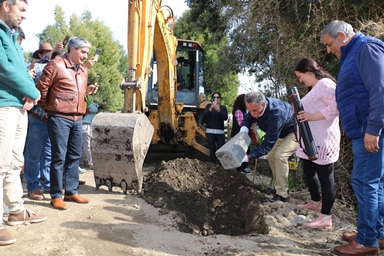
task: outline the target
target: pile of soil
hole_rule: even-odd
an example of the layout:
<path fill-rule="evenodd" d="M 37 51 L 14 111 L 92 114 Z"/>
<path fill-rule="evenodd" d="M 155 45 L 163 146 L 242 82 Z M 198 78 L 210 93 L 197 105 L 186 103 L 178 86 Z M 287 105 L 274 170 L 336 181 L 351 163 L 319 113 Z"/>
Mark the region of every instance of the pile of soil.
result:
<path fill-rule="evenodd" d="M 260 192 L 260 188 L 250 181 L 245 175 L 240 173 L 235 170 L 225 170 L 221 166 L 210 163 L 202 162 L 196 159 L 183 159 L 179 158 L 167 162 L 163 162 L 152 172 L 145 176 L 143 189 L 144 199 L 149 203 L 156 207 L 161 208 L 161 213 L 176 212 L 177 228 L 182 232 L 206 235 L 218 234 L 231 235 L 236 236 L 251 233 L 266 234 L 270 231 L 265 220 L 264 206 L 259 202 L 265 201 L 265 196 Z"/>
<path fill-rule="evenodd" d="M 318 239 L 317 230 L 309 229 L 303 226 L 304 222 L 312 220 L 317 217 L 318 213 L 300 209 L 295 205 L 310 201 L 309 194 L 306 187 L 295 191 L 290 191 L 290 201 L 286 203 L 279 202 L 273 203 L 266 203 L 266 195 L 262 193 L 263 185 L 252 182 L 254 177 L 242 174 L 233 169 L 225 170 L 220 166 L 207 162 L 203 162 L 196 159 L 180 158 L 164 162 L 144 177 L 143 198 L 150 204 L 158 208 L 160 214 L 172 214 L 177 229 L 183 232 L 206 236 L 216 234 L 235 236 L 248 234 L 257 235 L 267 234 L 276 236 L 288 236 L 292 234 L 294 238 Z M 325 238 L 330 244 L 339 243 L 341 233 L 347 230 L 352 231 L 355 226 L 356 216 L 352 209 L 336 202 L 333 211 L 333 230 L 338 230 Z M 315 246 L 324 246 L 323 242 Z M 255 178 L 260 181 L 260 176 Z M 257 172 L 259 176 L 264 174 Z"/>

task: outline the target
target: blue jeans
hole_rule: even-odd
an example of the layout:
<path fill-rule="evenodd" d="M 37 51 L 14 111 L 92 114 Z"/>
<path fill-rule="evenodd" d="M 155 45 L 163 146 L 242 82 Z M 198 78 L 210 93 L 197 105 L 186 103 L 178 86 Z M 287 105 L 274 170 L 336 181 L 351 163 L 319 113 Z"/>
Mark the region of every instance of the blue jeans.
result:
<path fill-rule="evenodd" d="M 384 177 L 384 135 L 382 135 L 379 140 L 379 151 L 376 153 L 369 153 L 364 146 L 364 139 L 359 139 L 353 140 L 353 144 L 352 146 L 354 157 L 353 169 L 351 177 L 353 189 L 358 202 L 358 221 L 357 226 L 358 234 L 355 240 L 360 244 L 371 247 L 378 247 L 378 239 L 384 239 L 383 223 L 384 217 L 384 195 L 383 191 Z"/>
<path fill-rule="evenodd" d="M 51 145 L 48 133 L 48 127 L 46 122 L 33 116 L 28 113 L 28 128 L 26 141 L 24 151 L 24 176 L 26 180 L 28 192 L 31 192 L 37 190 L 41 190 L 41 185 L 39 180 L 42 179 L 44 184 L 44 190 L 50 190 L 50 174 L 51 152 Z"/>
<path fill-rule="evenodd" d="M 74 121 L 61 117 L 51 116 L 48 121 L 48 130 L 52 148 L 51 147 L 52 158 L 50 171 L 51 185 L 51 198 L 53 199 L 62 197 L 63 183 L 63 177 L 65 182 L 65 194 L 68 195 L 78 194 L 79 176 L 79 161 L 82 151 L 82 120 Z"/>

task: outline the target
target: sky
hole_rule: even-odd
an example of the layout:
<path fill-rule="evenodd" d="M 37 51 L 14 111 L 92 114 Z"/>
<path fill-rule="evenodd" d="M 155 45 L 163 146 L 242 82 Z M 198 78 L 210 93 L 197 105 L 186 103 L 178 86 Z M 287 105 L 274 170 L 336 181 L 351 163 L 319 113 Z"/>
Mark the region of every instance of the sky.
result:
<path fill-rule="evenodd" d="M 80 16 L 86 9 L 90 11 L 94 20 L 98 19 L 104 22 L 110 28 L 113 33 L 114 38 L 126 47 L 127 29 L 128 0 L 113 0 L 110 2 L 90 0 L 30 0 L 27 11 L 27 19 L 24 20 L 21 25 L 26 37 L 22 44 L 24 51 L 32 52 L 38 49 L 39 43 L 38 39 L 35 35 L 41 33 L 47 25 L 52 25 L 54 22 L 54 9 L 57 4 L 64 10 L 67 19 L 73 14 Z M 175 16 L 180 17 L 187 7 L 183 0 L 163 0 L 161 5 L 168 5 L 173 11 Z"/>

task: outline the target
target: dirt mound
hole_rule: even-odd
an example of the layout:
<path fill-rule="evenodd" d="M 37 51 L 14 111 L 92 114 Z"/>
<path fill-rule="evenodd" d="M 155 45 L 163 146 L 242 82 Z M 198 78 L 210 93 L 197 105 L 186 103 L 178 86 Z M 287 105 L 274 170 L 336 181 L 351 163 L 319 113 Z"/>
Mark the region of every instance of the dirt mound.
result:
<path fill-rule="evenodd" d="M 166 162 L 163 161 L 155 171 L 145 176 L 144 181 L 144 197 L 147 202 L 157 207 L 161 208 L 161 213 L 167 213 L 174 210 L 177 214 L 177 228 L 183 232 L 207 235 L 215 234 L 236 235 L 241 235 L 253 232 L 261 234 L 267 234 L 269 230 L 265 222 L 263 205 L 259 202 L 265 200 L 264 195 L 259 192 L 259 188 L 255 185 L 244 175 L 234 170 L 226 170 L 211 163 L 207 163 L 194 159 L 183 159 L 179 158 L 174 160 Z"/>

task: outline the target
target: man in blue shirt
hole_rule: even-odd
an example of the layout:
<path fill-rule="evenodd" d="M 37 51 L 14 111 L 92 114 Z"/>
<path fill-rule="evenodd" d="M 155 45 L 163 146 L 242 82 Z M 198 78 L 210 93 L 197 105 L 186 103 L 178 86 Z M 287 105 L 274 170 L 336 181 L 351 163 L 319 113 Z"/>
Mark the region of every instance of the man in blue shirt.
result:
<path fill-rule="evenodd" d="M 297 147 L 297 143 L 294 132 L 294 122 L 292 108 L 290 104 L 279 99 L 266 97 L 260 92 L 250 92 L 245 95 L 245 102 L 248 113 L 245 114 L 240 132 L 247 132 L 253 123 L 257 123 L 260 129 L 266 133 L 262 144 L 256 147 L 250 154 L 245 156 L 243 163 L 262 156 L 268 154 L 268 160 L 273 176 L 276 193 L 273 197 L 268 199 L 269 202 L 281 201 L 286 202 L 288 199 L 288 177 L 289 173 L 288 158 L 293 154 Z"/>
<path fill-rule="evenodd" d="M 322 31 L 320 37 L 328 52 L 333 54 L 340 59 L 340 66 L 336 90 L 336 98 L 341 122 L 346 134 L 352 141 L 352 148 L 354 156 L 353 168 L 351 177 L 353 189 L 358 202 L 358 213 L 357 234 L 343 233 L 343 239 L 349 241 L 347 245 L 338 246 L 333 249 L 337 254 L 350 255 L 359 255 L 376 254 L 380 252 L 379 247 L 384 247 L 384 191 L 383 187 L 384 175 L 384 137 L 382 132 L 384 125 L 384 43 L 377 39 L 354 32 L 351 25 L 343 21 L 336 20 L 329 23 Z"/>

